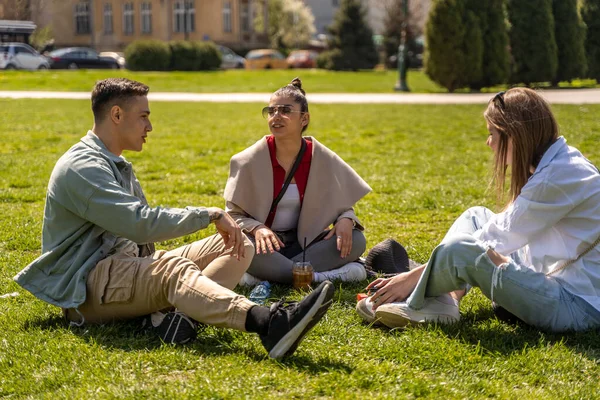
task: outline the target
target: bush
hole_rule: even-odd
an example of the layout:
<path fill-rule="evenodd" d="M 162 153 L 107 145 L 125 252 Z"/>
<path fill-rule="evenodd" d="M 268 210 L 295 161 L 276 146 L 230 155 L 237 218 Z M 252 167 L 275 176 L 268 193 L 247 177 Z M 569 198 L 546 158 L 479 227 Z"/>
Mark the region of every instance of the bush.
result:
<path fill-rule="evenodd" d="M 132 43 L 126 48 L 125 52 L 128 68 L 132 70 L 143 71 L 164 71 L 168 70 L 187 71 L 212 70 L 220 68 L 221 62 L 221 55 L 214 43 L 208 42 L 174 41 L 167 43 L 156 40 L 151 40 L 147 41 L 136 41 Z"/>
<path fill-rule="evenodd" d="M 128 45 L 125 50 L 125 58 L 127 61 L 127 68 L 134 71 L 165 71 L 169 69 L 171 57 L 171 50 L 168 44 L 164 42 L 156 40 L 145 40 L 143 41 L 135 41 Z"/>
<path fill-rule="evenodd" d="M 553 14 L 555 22 L 555 36 L 558 54 L 558 66 L 557 75 L 553 83 L 556 84 L 560 81 L 570 81 L 576 78 L 584 78 L 587 70 L 587 63 L 585 55 L 585 26 L 581 20 L 577 8 L 577 0 L 553 0 Z"/>
<path fill-rule="evenodd" d="M 171 49 L 172 57 L 170 67 L 172 70 L 183 71 L 215 70 L 219 68 L 221 64 L 221 55 L 214 43 L 210 42 L 200 42 L 174 41 L 169 44 Z"/>
<path fill-rule="evenodd" d="M 512 56 L 511 83 L 524 83 L 528 85 L 535 82 L 553 82 L 556 76 L 558 65 L 558 58 L 554 30 L 554 19 L 552 13 L 552 0 L 507 0 L 507 7 L 508 15 L 511 26 L 509 35 Z"/>
<path fill-rule="evenodd" d="M 173 41 L 169 43 L 171 54 L 171 60 L 169 69 L 177 71 L 195 71 L 199 70 L 200 60 L 200 55 L 195 42 L 187 41 Z"/>
<path fill-rule="evenodd" d="M 587 27 L 585 46 L 588 69 L 587 77 L 595 79 L 600 83 L 600 0 L 582 0 L 581 5 L 581 16 Z"/>
<path fill-rule="evenodd" d="M 221 54 L 213 42 L 197 42 L 198 50 L 200 57 L 200 70 L 215 70 L 220 68 L 222 60 Z"/>

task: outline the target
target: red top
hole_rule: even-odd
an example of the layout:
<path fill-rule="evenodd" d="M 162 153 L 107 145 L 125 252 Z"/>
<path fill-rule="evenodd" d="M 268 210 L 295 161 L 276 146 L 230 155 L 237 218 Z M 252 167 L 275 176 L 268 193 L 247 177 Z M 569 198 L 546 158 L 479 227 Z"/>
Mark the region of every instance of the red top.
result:
<path fill-rule="evenodd" d="M 301 205 L 302 204 L 309 174 L 312 156 L 312 149 L 313 145 L 311 141 L 303 139 L 306 143 L 306 150 L 300 163 L 294 175 L 295 181 L 299 192 Z M 285 170 L 278 162 L 276 156 L 276 144 L 274 136 L 272 134 L 266 138 L 269 150 L 273 172 L 273 200 L 277 197 L 282 188 L 285 181 Z M 265 224 L 266 226 L 271 227 L 275 217 L 276 209 L 269 214 Z"/>

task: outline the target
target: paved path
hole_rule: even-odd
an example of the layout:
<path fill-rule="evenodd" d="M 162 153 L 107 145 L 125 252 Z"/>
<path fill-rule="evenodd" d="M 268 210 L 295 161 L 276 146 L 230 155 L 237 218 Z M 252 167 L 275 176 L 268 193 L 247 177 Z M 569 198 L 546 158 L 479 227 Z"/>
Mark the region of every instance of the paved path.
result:
<path fill-rule="evenodd" d="M 318 93 L 307 95 L 310 103 L 375 104 L 486 104 L 493 95 L 488 93 L 449 94 L 398 93 L 362 94 L 340 93 Z M 252 102 L 267 103 L 271 93 L 179 93 L 155 92 L 151 91 L 148 98 L 152 101 L 166 101 L 175 102 L 179 101 L 196 102 L 219 102 L 223 103 L 240 102 Z M 551 104 L 593 104 L 600 103 L 600 89 L 566 89 L 562 90 L 544 90 L 540 91 Z M 24 98 L 45 99 L 90 99 L 90 93 L 84 92 L 54 92 L 32 91 L 0 91 L 0 98 L 20 99 Z"/>

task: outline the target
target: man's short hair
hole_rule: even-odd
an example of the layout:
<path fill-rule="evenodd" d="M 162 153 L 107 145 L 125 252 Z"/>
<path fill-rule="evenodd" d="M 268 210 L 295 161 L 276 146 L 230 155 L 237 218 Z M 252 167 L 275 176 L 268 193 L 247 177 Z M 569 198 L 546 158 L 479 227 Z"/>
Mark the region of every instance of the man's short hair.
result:
<path fill-rule="evenodd" d="M 138 96 L 147 96 L 149 90 L 148 86 L 139 82 L 123 78 L 109 78 L 97 82 L 92 92 L 91 101 L 92 99 L 92 110 L 96 121 L 102 120 L 110 108 L 115 105 L 123 107 L 123 104 L 133 97 Z"/>

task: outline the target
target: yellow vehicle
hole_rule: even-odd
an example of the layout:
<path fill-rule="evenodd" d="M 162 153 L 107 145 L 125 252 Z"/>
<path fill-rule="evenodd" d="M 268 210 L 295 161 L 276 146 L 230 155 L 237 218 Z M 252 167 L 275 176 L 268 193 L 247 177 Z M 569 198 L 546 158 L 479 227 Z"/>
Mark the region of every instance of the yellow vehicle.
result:
<path fill-rule="evenodd" d="M 246 55 L 246 59 L 245 68 L 250 70 L 255 69 L 285 69 L 289 67 L 285 57 L 277 50 L 269 49 L 258 49 L 250 51 Z"/>

